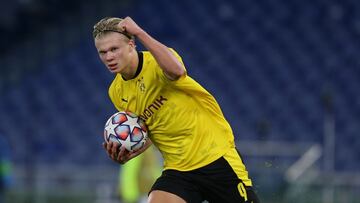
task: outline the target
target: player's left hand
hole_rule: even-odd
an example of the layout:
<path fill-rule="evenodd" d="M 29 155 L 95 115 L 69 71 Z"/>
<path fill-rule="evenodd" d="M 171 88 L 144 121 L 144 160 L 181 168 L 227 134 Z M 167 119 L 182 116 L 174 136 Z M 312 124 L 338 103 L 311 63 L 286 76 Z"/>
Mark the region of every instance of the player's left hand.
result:
<path fill-rule="evenodd" d="M 142 28 L 139 27 L 134 21 L 131 17 L 126 17 L 117 25 L 121 28 L 120 29 L 126 32 L 131 35 L 137 36 L 138 35 L 142 32 L 143 32 Z"/>

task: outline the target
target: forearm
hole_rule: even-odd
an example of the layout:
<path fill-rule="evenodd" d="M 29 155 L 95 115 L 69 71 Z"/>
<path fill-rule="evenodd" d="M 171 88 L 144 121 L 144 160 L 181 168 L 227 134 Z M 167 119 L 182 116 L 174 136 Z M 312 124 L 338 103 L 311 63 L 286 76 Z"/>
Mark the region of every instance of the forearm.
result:
<path fill-rule="evenodd" d="M 152 144 L 152 140 L 151 142 L 150 138 L 147 138 L 147 139 L 143 147 L 139 149 L 139 153 L 140 151 L 139 155 L 140 154 L 147 150 Z"/>
<path fill-rule="evenodd" d="M 169 48 L 152 37 L 147 33 L 143 31 L 139 33 L 138 32 L 137 37 L 142 44 L 150 51 L 164 72 L 167 77 L 171 80 L 176 80 L 180 78 L 181 76 L 185 74 L 185 70 L 183 66 L 183 65 L 169 49 Z"/>
<path fill-rule="evenodd" d="M 134 152 L 129 154 L 128 160 L 129 160 L 136 157 L 141 154 L 145 151 L 152 145 L 152 140 L 151 142 L 150 138 L 147 138 L 147 140 L 144 145 L 143 147 L 142 147 L 138 150 Z"/>

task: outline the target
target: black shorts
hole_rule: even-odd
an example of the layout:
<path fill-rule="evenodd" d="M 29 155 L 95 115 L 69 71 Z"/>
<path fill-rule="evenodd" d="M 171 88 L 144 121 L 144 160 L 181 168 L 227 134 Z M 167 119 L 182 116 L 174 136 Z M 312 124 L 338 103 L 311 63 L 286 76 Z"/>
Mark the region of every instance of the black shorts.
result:
<path fill-rule="evenodd" d="M 150 192 L 154 190 L 159 190 L 168 192 L 176 195 L 182 198 L 188 203 L 200 203 L 206 200 L 210 203 L 259 203 L 257 196 L 251 187 L 244 185 L 242 181 L 237 176 L 225 158 L 221 157 L 221 158 L 204 167 L 190 171 L 165 170 L 162 174 L 156 181 L 152 187 Z"/>

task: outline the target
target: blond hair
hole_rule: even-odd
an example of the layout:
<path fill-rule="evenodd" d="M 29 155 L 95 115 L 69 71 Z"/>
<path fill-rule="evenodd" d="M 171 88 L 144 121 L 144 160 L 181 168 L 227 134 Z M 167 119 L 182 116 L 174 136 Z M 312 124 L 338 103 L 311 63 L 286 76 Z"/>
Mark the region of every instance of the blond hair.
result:
<path fill-rule="evenodd" d="M 95 24 L 93 28 L 93 35 L 94 39 L 99 37 L 106 33 L 111 32 L 115 32 L 120 33 L 124 35 L 129 39 L 130 39 L 134 40 L 134 36 L 121 29 L 118 25 L 123 19 L 122 18 L 112 17 L 105 17 Z"/>

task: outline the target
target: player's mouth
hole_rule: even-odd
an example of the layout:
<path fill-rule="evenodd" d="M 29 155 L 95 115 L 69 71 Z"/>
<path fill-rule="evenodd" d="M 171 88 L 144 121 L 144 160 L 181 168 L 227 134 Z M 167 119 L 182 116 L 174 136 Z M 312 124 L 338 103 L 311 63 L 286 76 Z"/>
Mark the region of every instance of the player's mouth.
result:
<path fill-rule="evenodd" d="M 113 71 L 117 68 L 117 64 L 108 64 L 109 69 Z"/>

